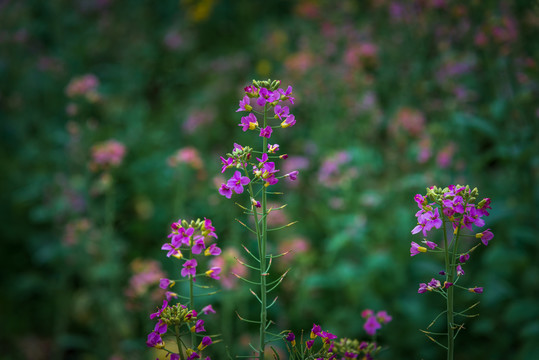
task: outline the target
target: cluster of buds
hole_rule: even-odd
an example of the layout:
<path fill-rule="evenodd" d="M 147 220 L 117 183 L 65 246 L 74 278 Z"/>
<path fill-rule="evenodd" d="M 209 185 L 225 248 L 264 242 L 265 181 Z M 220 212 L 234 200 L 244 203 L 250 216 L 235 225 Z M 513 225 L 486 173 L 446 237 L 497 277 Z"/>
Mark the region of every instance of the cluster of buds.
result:
<path fill-rule="evenodd" d="M 197 318 L 198 314 L 195 310 L 188 309 L 185 305 L 178 304 L 170 306 L 166 300 L 164 300 L 162 307 L 154 313 L 150 315 L 150 319 L 158 319 L 153 331 L 148 335 L 147 342 L 147 346 L 161 349 L 165 348 L 165 342 L 163 338 L 169 328 L 174 328 L 177 336 L 179 336 L 181 330 L 185 329 L 187 333 L 201 333 L 206 331 L 204 327 L 204 320 Z M 208 336 L 204 336 L 196 349 L 188 348 L 185 350 L 188 360 L 199 359 L 205 348 L 213 343 L 212 338 Z M 170 360 L 180 360 L 180 355 L 164 349 L 169 352 Z M 209 360 L 208 356 L 205 360 Z"/>
<path fill-rule="evenodd" d="M 197 260 L 191 257 L 185 260 L 182 250 L 189 251 L 191 255 L 204 253 L 205 256 L 216 256 L 220 254 L 221 250 L 215 243 L 209 244 L 212 238 L 217 239 L 214 228 L 210 219 L 203 218 L 204 220 L 199 219 L 188 222 L 185 220 L 180 220 L 171 224 L 172 231 L 169 235 L 170 243 L 166 243 L 160 248 L 167 251 L 167 257 L 173 256 L 175 258 L 184 260 L 181 276 L 196 279 L 198 265 Z M 205 272 L 206 276 L 218 280 L 221 269 L 218 267 L 212 267 Z M 174 285 L 174 281 L 167 279 L 161 279 L 160 286 L 164 289 Z"/>

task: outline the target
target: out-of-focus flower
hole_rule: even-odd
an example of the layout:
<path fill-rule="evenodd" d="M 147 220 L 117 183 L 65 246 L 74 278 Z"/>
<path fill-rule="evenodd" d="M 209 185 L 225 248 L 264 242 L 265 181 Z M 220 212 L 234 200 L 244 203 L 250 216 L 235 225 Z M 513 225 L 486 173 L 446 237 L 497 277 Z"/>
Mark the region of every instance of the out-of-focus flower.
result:
<path fill-rule="evenodd" d="M 209 266 L 212 267 L 217 267 L 221 268 L 220 279 L 222 286 L 226 289 L 232 289 L 236 287 L 238 283 L 238 279 L 234 274 L 239 275 L 237 276 L 245 277 L 247 273 L 247 268 L 239 262 L 244 262 L 244 260 L 235 248 L 228 248 L 223 250 L 220 256 L 213 257 L 210 261 Z"/>
<path fill-rule="evenodd" d="M 111 167 L 115 167 L 119 166 L 122 162 L 125 155 L 126 151 L 125 145 L 118 141 L 113 139 L 94 145 L 91 150 L 92 154 L 92 161 L 89 168 L 95 171 L 101 168 L 105 170 Z"/>
<path fill-rule="evenodd" d="M 205 109 L 196 109 L 190 112 L 187 118 L 182 125 L 182 129 L 189 134 L 191 134 L 198 130 L 201 127 L 206 126 L 210 124 L 214 121 L 215 117 L 215 113 L 213 109 L 209 108 Z"/>
<path fill-rule="evenodd" d="M 179 149 L 174 155 L 170 156 L 167 160 L 169 167 L 176 167 L 180 164 L 186 164 L 197 170 L 202 169 L 203 165 L 202 158 L 201 160 L 200 154 L 196 148 L 189 146 Z"/>
<path fill-rule="evenodd" d="M 72 78 L 68 84 L 65 91 L 67 96 L 71 98 L 79 96 L 83 96 L 88 100 L 93 102 L 99 100 L 99 95 L 97 89 L 99 85 L 99 81 L 97 77 L 93 74 L 87 74 L 82 76 Z"/>

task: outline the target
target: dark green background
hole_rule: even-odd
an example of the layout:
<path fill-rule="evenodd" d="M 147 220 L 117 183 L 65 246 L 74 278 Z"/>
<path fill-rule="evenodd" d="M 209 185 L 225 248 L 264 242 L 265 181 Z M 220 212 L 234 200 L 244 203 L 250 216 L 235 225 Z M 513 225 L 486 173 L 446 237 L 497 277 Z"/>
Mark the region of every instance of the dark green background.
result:
<path fill-rule="evenodd" d="M 457 340 L 457 359 L 531 359 L 539 357 L 538 257 L 538 46 L 539 8 L 530 1 L 250 1 L 246 0 L 118 1 L 13 1 L 0 1 L 0 144 L 1 199 L 0 358 L 5 359 L 147 359 L 153 355 L 143 342 L 154 324 L 147 317 L 161 301 L 138 299 L 137 309 L 126 309 L 124 293 L 132 272 L 129 265 L 135 259 L 158 260 L 169 274 L 178 266 L 160 251 L 171 222 L 181 218 L 210 217 L 215 223 L 221 248 L 234 247 L 254 241 L 233 218 L 243 216 L 233 203 L 218 195 L 215 176 L 220 174 L 219 156 L 231 150 L 233 142 L 256 144 L 257 136 L 240 132 L 237 105 L 243 89 L 254 78 L 274 78 L 294 87 L 296 125 L 272 136 L 285 152 L 303 162 L 297 187 L 280 186 L 286 194 L 273 200 L 289 204 L 284 215 L 298 225 L 272 234 L 272 250 L 298 236 L 308 240 L 309 251 L 297 251 L 273 312 L 277 331 L 309 329 L 314 321 L 341 337 L 365 338 L 360 311 L 366 308 L 389 311 L 393 318 L 377 338 L 386 348 L 380 358 L 442 359 L 442 351 L 420 333 L 444 306 L 434 294 L 417 294 L 418 283 L 428 281 L 441 269 L 442 261 L 431 255 L 409 256 L 411 230 L 415 224 L 413 196 L 430 185 L 467 184 L 478 187 L 482 197 L 491 197 L 493 210 L 486 223 L 496 235 L 487 248 L 479 248 L 466 268 L 465 285 L 485 287 L 483 295 L 462 297 L 463 307 L 480 299 L 479 318 L 470 319 Z M 214 332 L 226 331 L 233 353 L 245 353 L 252 330 L 237 320 L 232 310 L 256 317 L 256 307 L 245 288 L 212 298 L 219 314 L 208 326 Z M 113 138 L 126 144 L 127 153 L 122 165 L 113 170 L 112 211 L 107 210 L 106 197 L 99 189 L 99 175 L 88 168 L 92 145 Z M 71 79 L 93 73 L 99 80 L 99 101 L 67 96 L 65 90 Z M 186 165 L 171 169 L 166 158 L 184 146 L 194 146 L 202 156 L 203 169 L 195 170 Z M 67 225 L 87 218 L 92 227 L 69 247 L 62 240 Z M 342 153 L 348 154 L 327 180 L 319 174 Z M 183 124 L 197 115 L 207 121 L 190 132 Z M 431 154 L 424 162 L 417 161 L 421 148 Z M 65 112 L 70 103 L 79 107 L 76 116 Z M 215 345 L 216 358 L 222 358 L 223 344 Z"/>

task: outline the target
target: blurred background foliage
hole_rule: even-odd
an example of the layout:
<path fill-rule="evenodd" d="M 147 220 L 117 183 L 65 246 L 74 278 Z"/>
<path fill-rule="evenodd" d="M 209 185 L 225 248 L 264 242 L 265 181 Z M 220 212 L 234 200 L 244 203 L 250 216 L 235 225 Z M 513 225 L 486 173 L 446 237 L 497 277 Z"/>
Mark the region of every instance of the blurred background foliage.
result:
<path fill-rule="evenodd" d="M 235 142 L 247 144 L 254 139 L 239 130 L 237 104 L 251 79 L 277 78 L 294 87 L 296 126 L 273 136 L 290 157 L 282 165 L 283 171 L 300 170 L 298 182 L 279 184 L 285 195 L 270 199 L 276 204 L 289 204 L 270 221 L 276 225 L 298 220 L 297 225 L 272 234 L 272 251 L 294 250 L 275 264 L 275 269 L 293 268 L 280 288 L 278 304 L 272 311 L 276 329 L 309 330 L 314 321 L 341 337 L 365 338 L 360 312 L 366 308 L 386 310 L 394 317 L 377 338 L 386 348 L 380 358 L 441 358 L 441 350 L 419 332 L 444 307 L 434 294 L 417 294 L 417 287 L 441 270 L 441 260 L 429 255 L 408 256 L 417 207 L 412 198 L 427 186 L 460 183 L 479 187 L 481 197 L 491 197 L 493 210 L 486 223 L 496 234 L 489 246 L 473 253 L 464 281 L 470 286 L 485 286 L 484 294 L 462 298 L 469 305 L 479 298 L 479 317 L 470 320 L 457 340 L 457 359 L 539 359 L 538 174 L 538 91 L 539 6 L 533 1 L 372 0 L 368 1 L 138 0 L 4 0 L 0 2 L 0 147 L 2 222 L 0 297 L 0 359 L 139 359 L 156 358 L 144 341 L 154 325 L 147 317 L 162 302 L 163 294 L 156 284 L 160 277 L 178 273 L 177 264 L 160 251 L 173 220 L 203 217 L 212 218 L 228 263 L 245 254 L 239 245 L 251 246 L 254 241 L 234 219 L 243 217 L 240 210 L 216 192 L 222 178 L 219 159 Z M 234 354 L 245 354 L 255 331 L 237 320 L 234 310 L 255 318 L 256 308 L 246 289 L 229 278 L 222 292 L 211 300 L 219 313 L 206 323 L 210 333 L 223 333 Z M 119 164 L 104 170 L 92 162 L 92 150 L 109 139 L 117 140 Z M 224 358 L 222 343 L 215 345 L 216 358 Z"/>

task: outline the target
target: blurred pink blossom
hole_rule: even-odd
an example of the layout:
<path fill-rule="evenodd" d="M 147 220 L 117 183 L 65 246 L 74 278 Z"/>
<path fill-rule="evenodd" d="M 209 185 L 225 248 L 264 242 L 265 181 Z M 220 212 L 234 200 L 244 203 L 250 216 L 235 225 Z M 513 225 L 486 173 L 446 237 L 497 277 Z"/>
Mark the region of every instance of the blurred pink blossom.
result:
<path fill-rule="evenodd" d="M 94 171 L 100 168 L 106 169 L 109 167 L 116 167 L 120 165 L 125 155 L 126 151 L 125 147 L 122 143 L 113 139 L 94 145 L 91 150 L 92 152 L 92 162 L 89 167 Z"/>
<path fill-rule="evenodd" d="M 65 91 L 67 96 L 71 98 L 78 96 L 85 96 L 89 100 L 95 100 L 98 96 L 97 92 L 97 88 L 99 85 L 99 80 L 95 75 L 91 74 L 87 74 L 82 76 L 72 78 L 67 86 Z"/>
<path fill-rule="evenodd" d="M 238 261 L 245 262 L 236 249 L 230 247 L 223 250 L 220 256 L 213 257 L 209 263 L 209 267 L 220 267 L 221 269 L 220 278 L 222 286 L 226 289 L 233 289 L 237 287 L 239 279 L 233 274 L 243 277 L 247 276 L 247 268 Z"/>

